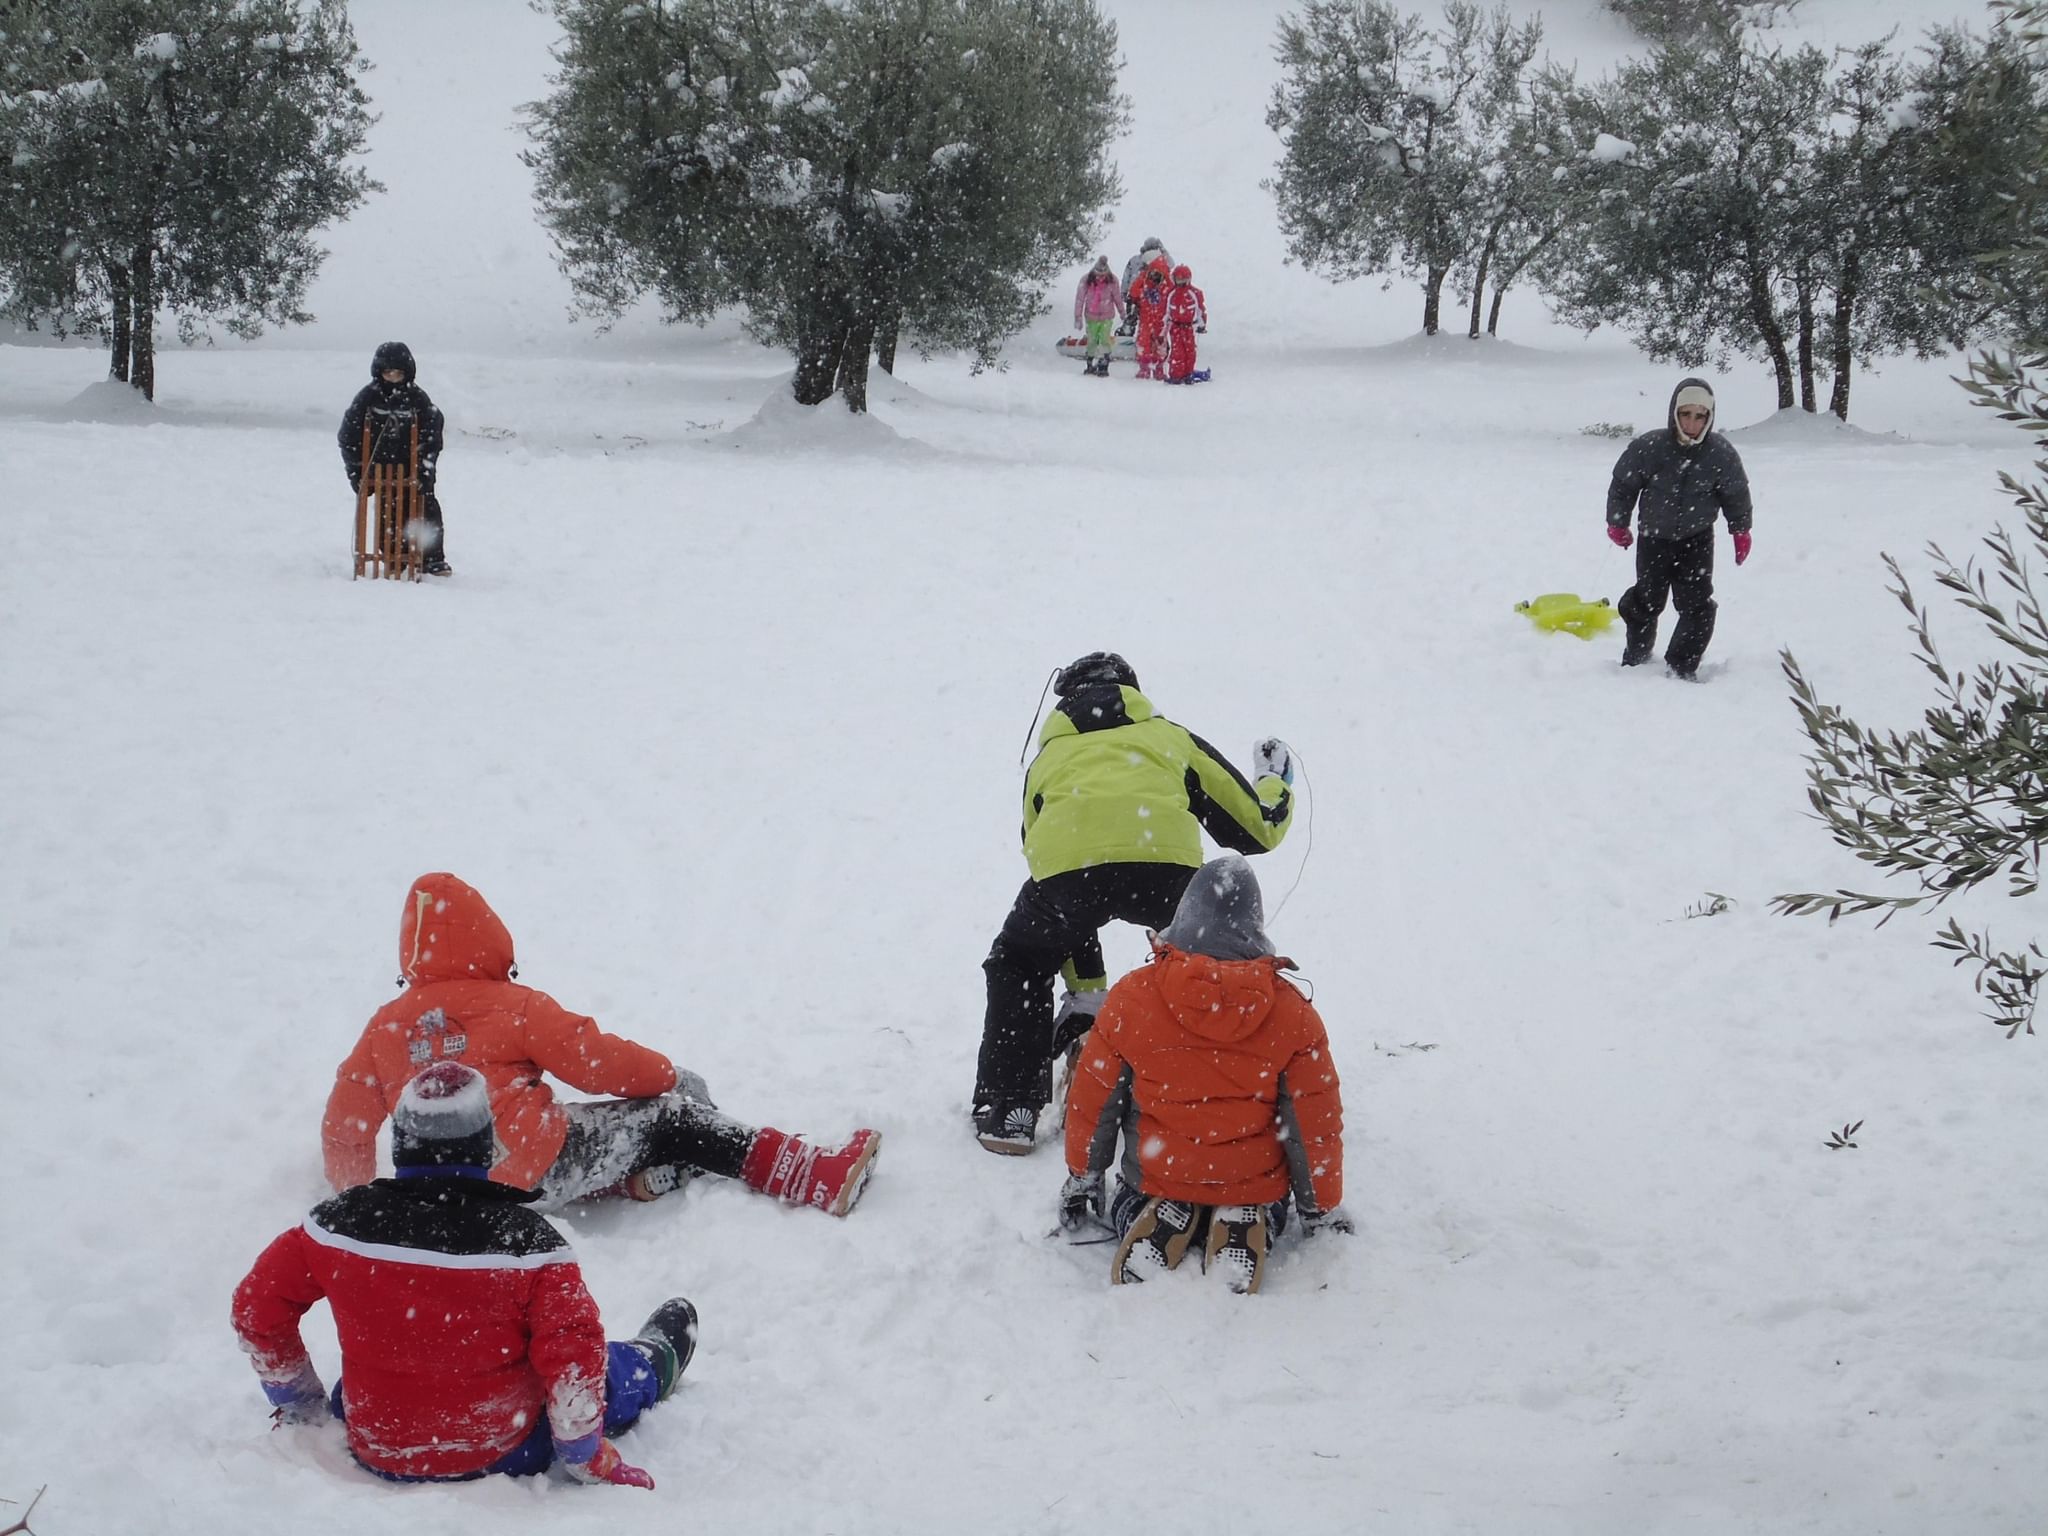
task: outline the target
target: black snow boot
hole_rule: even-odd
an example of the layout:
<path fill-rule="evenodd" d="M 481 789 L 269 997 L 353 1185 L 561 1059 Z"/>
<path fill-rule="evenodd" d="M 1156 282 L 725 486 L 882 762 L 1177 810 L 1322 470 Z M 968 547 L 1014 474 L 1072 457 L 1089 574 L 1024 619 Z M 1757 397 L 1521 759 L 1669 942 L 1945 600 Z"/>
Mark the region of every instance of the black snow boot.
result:
<path fill-rule="evenodd" d="M 698 1315 L 692 1303 L 683 1298 L 674 1298 L 662 1304 L 646 1321 L 632 1342 L 650 1355 L 656 1374 L 660 1400 L 667 1400 L 694 1354 L 698 1333 Z"/>
<path fill-rule="evenodd" d="M 974 1117 L 978 1140 L 985 1149 L 998 1154 L 1016 1156 L 1027 1155 L 1033 1150 L 1039 1110 L 1033 1105 L 977 1105 Z"/>

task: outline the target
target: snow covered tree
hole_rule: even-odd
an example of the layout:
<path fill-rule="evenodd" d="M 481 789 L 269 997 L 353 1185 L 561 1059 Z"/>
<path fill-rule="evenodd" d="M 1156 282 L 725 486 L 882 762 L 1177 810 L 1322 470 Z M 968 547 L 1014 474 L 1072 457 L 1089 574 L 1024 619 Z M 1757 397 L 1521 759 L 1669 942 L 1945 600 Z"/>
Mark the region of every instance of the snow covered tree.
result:
<path fill-rule="evenodd" d="M 1087 250 L 1098 210 L 1120 190 L 1106 151 L 1129 117 L 1116 85 L 1116 29 L 1084 0 L 553 0 L 567 36 L 552 94 L 528 110 L 540 213 L 585 311 L 608 318 L 651 293 L 672 319 L 702 321 L 723 307 L 743 304 L 749 331 L 795 356 L 794 397 L 813 405 L 839 392 L 851 410 L 864 411 L 871 352 L 890 362 L 898 336 L 923 350 L 968 349 L 984 364 L 1042 308 L 1043 285 Z"/>
<path fill-rule="evenodd" d="M 1620 69 L 1599 91 L 1610 133 L 1634 149 L 1570 257 L 1548 275 L 1547 290 L 1560 316 L 1582 326 L 1621 322 L 1647 354 L 1691 367 L 1725 360 L 1730 352 L 1763 353 L 1774 367 L 1781 409 L 1793 405 L 1795 379 L 1780 288 L 1789 281 L 1801 249 L 1799 211 L 1813 178 L 1811 132 L 1825 98 L 1826 58 L 1816 50 L 1770 51 L 1738 42 L 1722 46 L 1673 45 Z"/>
<path fill-rule="evenodd" d="M 1528 80 L 1524 100 L 1507 121 L 1506 140 L 1486 171 L 1494 213 L 1471 275 L 1472 301 L 1469 335 L 1479 335 L 1481 295 L 1490 278 L 1493 288 L 1485 334 L 1496 335 L 1504 295 L 1528 270 L 1540 268 L 1562 244 L 1567 250 L 1597 210 L 1602 189 L 1614 179 L 1611 167 L 1632 155 L 1634 146 L 1605 132 L 1597 103 L 1578 87 L 1571 70 L 1548 65 Z"/>
<path fill-rule="evenodd" d="M 234 335 L 257 335 L 265 325 L 305 322 L 304 293 L 324 257 L 314 232 L 355 209 L 377 185 L 351 164 L 372 122 L 358 80 L 363 70 L 343 0 L 14 0 L 0 16 L 0 143 L 12 145 L 11 163 L 0 169 L 0 311 L 24 323 L 110 337 L 113 374 L 153 399 L 156 315 L 176 314 L 181 337 L 194 340 L 216 318 Z"/>
<path fill-rule="evenodd" d="M 1470 271 L 1480 292 L 1510 219 L 1513 181 L 1507 176 L 1512 129 L 1541 37 L 1540 21 L 1514 25 L 1504 5 L 1488 15 L 1466 0 L 1448 0 L 1440 28 L 1431 29 L 1420 15 L 1403 16 L 1386 0 L 1310 0 L 1299 14 L 1282 17 L 1275 51 L 1285 73 L 1271 96 L 1266 121 L 1284 145 L 1277 175 L 1265 184 L 1274 193 L 1290 258 L 1339 280 L 1399 271 L 1423 284 L 1423 330 L 1437 334 L 1443 285 L 1456 270 Z"/>
<path fill-rule="evenodd" d="M 1598 91 L 1612 132 L 1637 147 L 1582 238 L 1547 277 L 1559 315 L 1580 324 L 1620 323 L 1649 354 L 1693 368 L 1739 355 L 1765 358 L 1775 373 L 1779 407 L 1818 410 L 1817 378 L 1833 375 L 1829 409 L 1846 420 L 1855 366 L 1901 350 L 1928 356 L 1964 344 L 1986 316 L 1954 290 L 1989 243 L 1999 201 L 1989 189 L 2005 183 L 2038 134 L 2039 96 L 2014 91 L 1997 114 L 1972 105 L 1986 72 L 2035 78 L 2010 59 L 2010 48 L 1937 32 L 1919 60 L 1903 59 L 1882 42 L 1830 54 L 1811 46 L 1778 49 L 1741 34 L 1661 48 L 1651 58 L 1625 66 Z"/>
<path fill-rule="evenodd" d="M 1730 33 L 1746 26 L 1767 25 L 1781 14 L 1792 10 L 1799 0 L 1603 0 L 1604 5 L 1640 34 L 1656 42 L 1693 39 L 1717 33 Z"/>
<path fill-rule="evenodd" d="M 1918 894 L 1792 893 L 1775 898 L 1775 910 L 1793 915 L 1883 913 L 1880 922 L 1918 907 L 1937 908 L 1958 895 L 2002 878 L 2009 896 L 2037 895 L 2048 828 L 2048 616 L 2034 587 L 2034 569 L 2048 560 L 2048 390 L 2038 379 L 2048 364 L 2048 329 L 2035 328 L 2011 354 L 1986 354 L 1974 360 L 1965 387 L 1975 401 L 2030 435 L 2036 444 L 2035 481 L 2000 476 L 2026 527 L 2023 540 L 2000 527 L 1985 539 L 1990 571 L 1932 550 L 1936 582 L 1981 621 L 2003 654 L 1966 672 L 1949 668 L 1936 649 L 1927 609 L 1918 603 L 1898 563 L 1887 556 L 1891 590 L 1911 615 L 1916 658 L 1936 681 L 1937 699 L 1911 731 L 1873 730 L 1823 701 L 1790 651 L 1781 658 L 1808 744 L 1808 799 L 1836 842 L 1885 873 L 1912 881 Z M 1999 949 L 1985 929 L 1967 933 L 1953 916 L 1932 942 L 1975 970 L 1974 985 L 2007 1035 L 2033 1032 L 2033 1017 L 2048 956 L 2037 940 L 2016 951 Z M 2008 314 L 2037 313 L 2038 295 L 2048 288 L 2048 244 L 2041 219 L 2048 204 L 2048 151 L 2036 137 L 2030 155 L 2003 190 L 2027 232 L 1991 266 L 1990 285 L 2016 289 Z M 2000 46 L 2037 51 L 2048 41 L 2048 0 L 2003 4 L 2007 25 Z"/>

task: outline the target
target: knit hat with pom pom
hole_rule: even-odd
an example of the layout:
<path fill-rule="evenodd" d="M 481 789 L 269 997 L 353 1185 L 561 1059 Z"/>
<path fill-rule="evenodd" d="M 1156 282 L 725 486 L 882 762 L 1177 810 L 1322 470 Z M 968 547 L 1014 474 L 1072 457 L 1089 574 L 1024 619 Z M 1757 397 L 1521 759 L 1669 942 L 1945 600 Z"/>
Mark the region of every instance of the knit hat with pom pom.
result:
<path fill-rule="evenodd" d="M 393 1116 L 392 1154 L 394 1166 L 402 1173 L 408 1169 L 463 1171 L 487 1174 L 494 1158 L 494 1128 L 487 1084 L 479 1072 L 458 1062 L 444 1060 L 433 1064 L 407 1082 Z"/>

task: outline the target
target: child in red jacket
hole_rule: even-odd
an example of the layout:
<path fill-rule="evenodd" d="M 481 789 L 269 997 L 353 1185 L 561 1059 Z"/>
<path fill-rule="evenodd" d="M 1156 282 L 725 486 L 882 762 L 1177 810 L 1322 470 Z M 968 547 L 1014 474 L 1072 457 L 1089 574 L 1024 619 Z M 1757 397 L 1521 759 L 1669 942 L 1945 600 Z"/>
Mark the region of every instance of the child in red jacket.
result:
<path fill-rule="evenodd" d="M 695 1348 L 698 1315 L 684 1298 L 662 1304 L 632 1341 L 607 1343 L 573 1251 L 554 1226 L 528 1208 L 535 1195 L 487 1177 L 494 1151 L 493 1120 L 485 1078 L 469 1067 L 444 1060 L 428 1067 L 404 1087 L 394 1117 L 394 1177 L 354 1188 L 326 1202 L 268 1246 L 235 1291 L 231 1320 L 281 1424 L 322 1423 L 334 1412 L 346 1420 L 350 1453 L 364 1468 L 393 1481 L 461 1480 L 493 1473 L 530 1476 L 557 1462 L 577 1481 L 653 1488 L 649 1474 L 626 1463 L 610 1440 L 673 1391 Z M 300 1318 L 321 1298 L 329 1302 L 341 1347 L 342 1374 L 331 1400 L 299 1334 Z"/>
<path fill-rule="evenodd" d="M 411 1077 L 436 1060 L 457 1059 L 481 1071 L 489 1086 L 502 1154 L 490 1176 L 539 1193 L 548 1208 L 597 1194 L 624 1193 L 648 1201 L 681 1186 L 695 1171 L 726 1176 L 785 1201 L 844 1215 L 859 1197 L 880 1144 L 879 1133 L 863 1128 L 838 1148 L 818 1146 L 774 1129 L 753 1127 L 717 1110 L 701 1078 L 679 1069 L 662 1053 L 601 1031 L 592 1019 L 572 1014 L 545 994 L 518 984 L 510 933 L 478 892 L 451 874 L 434 873 L 413 882 L 400 922 L 400 969 L 408 990 L 378 1011 L 336 1073 L 322 1125 L 328 1182 L 339 1192 L 376 1175 L 376 1133 Z M 550 1074 L 582 1092 L 617 1096 L 592 1102 L 558 1103 L 543 1076 Z"/>
<path fill-rule="evenodd" d="M 1206 332 L 1207 316 L 1203 291 L 1191 283 L 1191 268 L 1184 264 L 1173 268 L 1164 313 L 1167 338 L 1167 359 L 1164 381 L 1173 384 L 1194 383 L 1197 352 L 1196 335 Z"/>
<path fill-rule="evenodd" d="M 1351 1229 L 1338 1209 L 1343 1189 L 1343 1117 L 1340 1085 L 1322 1021 L 1309 1001 L 1282 974 L 1293 962 L 1276 957 L 1264 931 L 1259 885 L 1243 856 L 1226 853 L 1194 874 L 1168 927 L 1155 936 L 1153 961 L 1121 979 L 1105 998 L 1091 1033 L 1082 1039 L 1068 1098 L 1065 1134 L 1069 1176 L 1062 1191 L 1060 1220 L 1070 1230 L 1104 1219 L 1104 1179 L 1121 1137 L 1124 1149 L 1117 1194 L 1106 1216 L 1122 1237 L 1112 1270 L 1112 1284 L 1137 1282 L 1177 1266 L 1199 1239 L 1205 1267 L 1221 1267 L 1239 1292 L 1258 1291 L 1270 1237 L 1284 1228 L 1291 1193 L 1307 1231 Z"/>
<path fill-rule="evenodd" d="M 1156 258 L 1147 264 L 1131 286 L 1129 295 L 1137 317 L 1135 344 L 1139 379 L 1164 378 L 1164 334 L 1168 288 L 1168 267 L 1163 259 Z"/>

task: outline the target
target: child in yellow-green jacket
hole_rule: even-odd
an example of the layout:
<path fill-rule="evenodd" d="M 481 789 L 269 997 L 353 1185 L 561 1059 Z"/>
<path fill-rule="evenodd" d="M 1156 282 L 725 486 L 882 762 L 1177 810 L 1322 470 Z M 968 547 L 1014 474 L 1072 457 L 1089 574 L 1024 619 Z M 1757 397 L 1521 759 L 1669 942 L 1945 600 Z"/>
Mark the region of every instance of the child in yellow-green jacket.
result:
<path fill-rule="evenodd" d="M 1085 1033 L 1107 984 L 1097 930 L 1111 919 L 1166 927 L 1190 878 L 1204 862 L 1203 832 L 1231 851 L 1254 855 L 1280 845 L 1293 812 L 1291 752 L 1275 737 L 1255 747 L 1255 781 L 1249 782 L 1207 741 L 1153 711 L 1129 663 L 1116 653 L 1093 652 L 1061 670 L 1052 684 L 1058 703 L 1039 734 L 1039 751 L 1026 776 L 1022 839 L 1030 873 L 986 958 L 987 1002 L 974 1098 L 975 1129 L 984 1148 L 1013 1155 L 1032 1150 L 1039 1111 L 1051 1098 L 1051 1064 L 1070 1041 Z M 1052 980 L 1065 969 L 1069 1006 L 1055 1019 Z"/>

